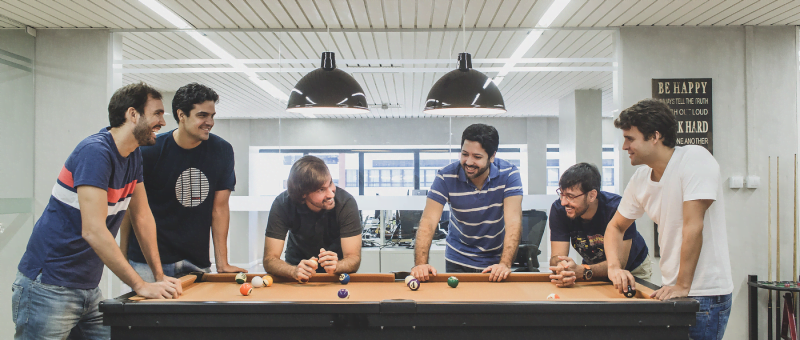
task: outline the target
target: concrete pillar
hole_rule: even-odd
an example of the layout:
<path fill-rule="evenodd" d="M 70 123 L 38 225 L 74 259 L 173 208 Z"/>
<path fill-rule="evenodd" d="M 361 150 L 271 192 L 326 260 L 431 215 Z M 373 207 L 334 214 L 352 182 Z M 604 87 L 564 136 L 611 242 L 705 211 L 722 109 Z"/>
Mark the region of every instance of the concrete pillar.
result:
<path fill-rule="evenodd" d="M 546 148 L 548 133 L 548 118 L 527 118 L 527 142 L 528 164 L 528 195 L 541 194 L 546 194 L 546 179 L 547 175 L 546 168 Z"/>
<path fill-rule="evenodd" d="M 560 168 L 562 172 L 570 166 L 580 162 L 588 162 L 602 168 L 602 90 L 576 90 L 559 100 L 559 140 Z"/>

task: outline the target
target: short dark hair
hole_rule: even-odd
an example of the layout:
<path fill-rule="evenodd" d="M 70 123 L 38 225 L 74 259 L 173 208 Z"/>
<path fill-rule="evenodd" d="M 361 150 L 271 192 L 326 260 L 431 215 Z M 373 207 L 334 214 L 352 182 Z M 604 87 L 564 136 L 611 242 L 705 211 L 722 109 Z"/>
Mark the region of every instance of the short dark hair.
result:
<path fill-rule="evenodd" d="M 663 138 L 662 142 L 664 146 L 672 148 L 676 146 L 677 139 L 678 123 L 673 114 L 670 108 L 666 103 L 653 99 L 645 99 L 622 111 L 619 116 L 614 122 L 615 127 L 621 129 L 628 130 L 634 125 L 644 135 L 645 141 L 655 136 L 657 130 Z"/>
<path fill-rule="evenodd" d="M 465 129 L 462 134 L 461 145 L 463 147 L 465 140 L 476 142 L 478 142 L 487 153 L 488 157 L 494 156 L 499 146 L 499 135 L 497 131 L 494 127 L 484 124 L 472 124 Z"/>
<path fill-rule="evenodd" d="M 576 164 L 568 168 L 561 176 L 559 183 L 559 188 L 563 191 L 578 185 L 583 193 L 587 193 L 592 190 L 596 190 L 599 192 L 601 189 L 601 175 L 597 167 L 592 164 L 583 162 Z"/>
<path fill-rule="evenodd" d="M 109 119 L 110 127 L 115 128 L 121 126 L 125 123 L 126 119 L 125 114 L 130 107 L 133 107 L 140 115 L 144 115 L 144 108 L 149 98 L 160 100 L 163 97 L 159 91 L 143 82 L 139 82 L 124 86 L 115 91 L 111 98 L 108 107 Z"/>
<path fill-rule="evenodd" d="M 217 104 L 220 96 L 212 89 L 204 85 L 195 82 L 183 86 L 176 91 L 172 103 L 172 107 L 174 119 L 179 122 L 178 110 L 180 109 L 188 117 L 195 104 L 201 104 L 207 101 L 212 101 Z"/>
<path fill-rule="evenodd" d="M 303 196 L 319 189 L 327 184 L 326 179 L 330 174 L 327 166 L 323 160 L 315 156 L 307 155 L 297 160 L 292 166 L 287 181 L 287 186 L 289 197 L 293 202 L 301 203 L 304 201 Z"/>

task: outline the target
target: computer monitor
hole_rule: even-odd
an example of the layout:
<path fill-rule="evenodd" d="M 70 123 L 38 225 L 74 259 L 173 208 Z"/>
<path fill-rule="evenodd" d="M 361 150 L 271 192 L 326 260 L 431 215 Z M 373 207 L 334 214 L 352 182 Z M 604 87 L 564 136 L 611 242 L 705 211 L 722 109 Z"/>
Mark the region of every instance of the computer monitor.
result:
<path fill-rule="evenodd" d="M 403 239 L 410 239 L 415 237 L 415 232 L 419 225 L 423 211 L 419 210 L 400 210 L 398 214 L 399 215 L 400 233 L 400 237 Z"/>

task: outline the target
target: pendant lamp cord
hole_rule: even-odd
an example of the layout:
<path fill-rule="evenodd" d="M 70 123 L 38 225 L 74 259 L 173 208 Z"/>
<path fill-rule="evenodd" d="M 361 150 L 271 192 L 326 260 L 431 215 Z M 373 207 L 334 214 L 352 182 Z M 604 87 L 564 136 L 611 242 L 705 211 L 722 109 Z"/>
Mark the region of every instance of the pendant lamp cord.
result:
<path fill-rule="evenodd" d="M 466 35 L 465 31 L 466 23 L 466 0 L 462 0 L 462 22 L 463 20 L 462 27 L 462 37 L 463 51 L 466 52 Z"/>

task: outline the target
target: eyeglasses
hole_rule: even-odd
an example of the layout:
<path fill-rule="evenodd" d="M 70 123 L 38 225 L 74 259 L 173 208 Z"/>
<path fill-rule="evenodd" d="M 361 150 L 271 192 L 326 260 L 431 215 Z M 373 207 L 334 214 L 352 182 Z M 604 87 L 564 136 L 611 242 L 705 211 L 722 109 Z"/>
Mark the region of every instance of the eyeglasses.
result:
<path fill-rule="evenodd" d="M 586 193 L 580 194 L 582 195 L 576 195 L 578 196 L 563 193 L 561 189 L 559 187 L 556 191 L 557 194 L 561 197 L 571 202 L 575 200 L 577 198 L 586 195 Z"/>

